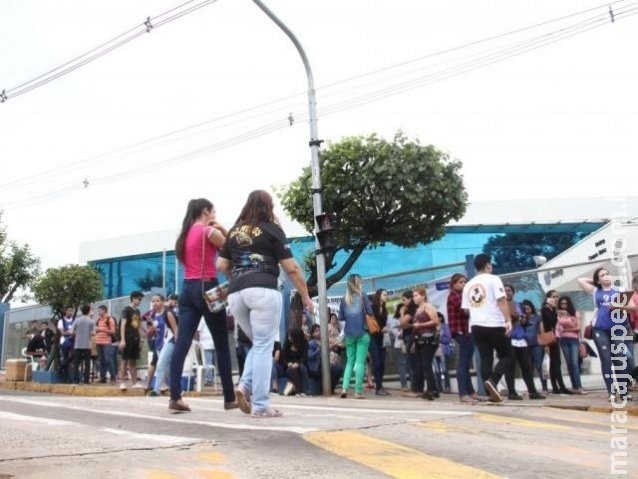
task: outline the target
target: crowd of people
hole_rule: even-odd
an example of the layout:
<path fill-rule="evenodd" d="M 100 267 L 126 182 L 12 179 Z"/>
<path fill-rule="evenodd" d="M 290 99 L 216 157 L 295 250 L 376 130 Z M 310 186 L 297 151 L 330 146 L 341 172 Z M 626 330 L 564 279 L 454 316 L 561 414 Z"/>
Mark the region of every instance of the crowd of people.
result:
<path fill-rule="evenodd" d="M 134 290 L 118 321 L 101 305 L 94 320 L 91 305 L 81 305 L 79 318 L 71 307 L 58 322 L 61 373 L 67 382 L 88 382 L 91 359 L 98 358 L 100 383 L 120 381 L 120 389 L 127 390 L 127 376 L 135 388 L 144 388 L 151 396 L 170 390 L 169 411 L 190 412 L 190 406 L 184 401 L 181 377 L 194 338 L 205 340 L 208 363 L 214 359 L 216 373 L 221 380 L 225 410 L 237 409 L 256 418 L 280 417 L 282 413 L 271 405 L 272 393 L 303 396 L 320 392 L 322 383 L 321 329 L 308 319 L 315 311 L 301 268 L 294 258 L 274 213 L 272 197 L 263 190 L 251 191 L 234 225 L 228 230 L 217 222 L 213 204 L 204 198 L 190 200 L 176 244 L 176 255 L 185 270 L 180 296 L 152 295 L 151 310 L 144 314 L 138 309 L 144 294 Z M 388 310 L 388 291 L 382 288 L 367 296 L 361 275 L 350 274 L 338 311 L 329 311 L 328 340 L 331 390 L 343 398 L 365 399 L 364 382 L 379 396 L 391 395 L 384 385 L 387 354 L 391 353 L 396 361 L 402 395 L 434 401 L 443 393 L 451 393 L 448 363 L 455 356 L 457 387 L 460 403 L 503 402 L 503 389 L 509 401 L 524 399 L 514 386 L 517 365 L 531 400 L 543 400 L 549 394 L 585 394 L 580 375 L 580 363 L 583 358 L 582 319 L 569 296 L 548 290 L 539 309 L 529 300 L 515 301 L 515 288 L 493 274 L 490 256 L 478 253 L 474 260 L 476 274 L 469 278 L 463 273 L 452 274 L 445 311 L 438 311 L 429 300 L 425 288 L 404 291 L 392 315 Z M 608 271 L 599 267 L 591 279 L 578 279 L 583 291 L 591 295 L 597 309 L 590 327 L 610 400 L 630 398 L 631 377 L 636 375 L 631 336 L 616 334 L 615 326 L 635 330 L 638 316 L 638 276 L 634 283 L 634 296 L 623 302 L 619 291 L 614 288 Z M 300 325 L 289 328 L 282 343 L 277 335 L 283 304 L 278 279 L 282 269 L 298 292 L 304 311 Z M 52 332 L 44 324 L 32 335 L 28 348 L 33 356 L 45 356 L 51 352 Z M 213 308 L 204 293 L 219 286 L 218 271 L 227 276 L 227 308 Z M 144 340 L 153 353 L 146 384 L 139 383 L 136 367 Z M 239 381 L 233 382 L 227 323 L 228 314 L 234 318 Z M 561 362 L 566 362 L 571 388 L 563 381 Z M 613 317 L 620 311 L 624 316 L 621 322 Z M 118 351 L 122 358 L 117 372 Z M 470 369 L 475 369 L 476 383 Z"/>

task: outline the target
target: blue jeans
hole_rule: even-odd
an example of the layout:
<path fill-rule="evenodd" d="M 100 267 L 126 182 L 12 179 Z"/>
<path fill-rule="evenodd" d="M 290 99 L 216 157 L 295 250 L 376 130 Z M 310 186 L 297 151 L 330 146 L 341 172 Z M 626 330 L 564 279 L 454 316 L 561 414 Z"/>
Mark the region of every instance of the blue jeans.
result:
<path fill-rule="evenodd" d="M 203 351 L 205 355 L 206 364 L 211 365 L 215 365 L 215 349 L 207 349 Z M 213 369 L 207 369 L 205 375 L 205 383 L 212 384 L 214 380 L 214 373 Z"/>
<path fill-rule="evenodd" d="M 630 383 L 627 376 L 628 370 L 628 362 L 626 354 L 612 353 L 612 346 L 616 352 L 624 340 L 621 338 L 611 338 L 611 330 L 594 329 L 593 334 L 593 339 L 597 349 L 599 358 L 601 362 L 601 369 L 607 390 L 610 395 L 614 394 L 618 392 L 622 395 L 626 394 Z M 616 386 L 612 388 L 614 381 L 614 373 L 617 377 Z M 612 365 L 614 369 L 612 372 Z"/>
<path fill-rule="evenodd" d="M 100 380 L 106 380 L 107 369 L 111 378 L 115 378 L 115 367 L 113 363 L 112 346 L 110 343 L 105 345 L 97 345 L 97 349 L 100 367 Z"/>
<path fill-rule="evenodd" d="M 455 338 L 459 351 L 459 359 L 456 371 L 458 387 L 458 392 L 460 397 L 475 394 L 475 390 L 472 383 L 470 371 L 471 364 L 475 349 L 471 334 L 456 335 Z M 477 371 L 480 369 L 478 366 Z"/>
<path fill-rule="evenodd" d="M 395 348 L 396 355 L 398 364 L 398 371 L 400 380 L 401 388 L 403 389 L 407 389 L 407 381 L 408 369 L 407 360 L 408 362 L 407 353 L 402 352 L 402 348 Z"/>
<path fill-rule="evenodd" d="M 252 287 L 230 294 L 228 298 L 230 308 L 238 324 L 252 342 L 252 346 L 247 354 L 242 375 L 240 379 L 240 387 L 252 394 L 251 400 L 252 412 L 266 411 L 270 405 L 270 398 L 269 394 L 271 382 L 273 349 L 276 335 L 279 329 L 279 324 L 282 307 L 282 295 L 278 290 L 260 287 Z"/>
<path fill-rule="evenodd" d="M 115 374 L 110 378 L 113 380 L 115 379 L 119 370 L 118 366 L 119 344 L 120 343 L 116 343 L 111 345 L 111 350 L 112 359 L 115 371 Z"/>
<path fill-rule="evenodd" d="M 155 380 L 153 389 L 156 393 L 160 394 L 162 384 L 167 378 L 175 345 L 174 341 L 171 340 L 164 343 L 159 355 L 156 367 Z"/>
<path fill-rule="evenodd" d="M 544 346 L 534 345 L 533 346 L 529 346 L 529 348 L 531 355 L 533 371 L 537 372 L 540 379 L 542 390 L 544 392 L 548 392 L 547 379 L 543 379 L 542 366 L 543 359 L 544 359 L 545 350 Z"/>
<path fill-rule="evenodd" d="M 579 344 L 580 342 L 578 338 L 566 338 L 562 337 L 560 340 L 560 346 L 566 361 L 571 383 L 573 389 L 581 389 L 582 385 L 580 375 L 580 369 L 579 364 L 580 360 L 579 353 Z"/>
<path fill-rule="evenodd" d="M 225 310 L 215 313 L 210 311 L 203 297 L 202 289 L 207 290 L 219 285 L 216 279 L 212 281 L 190 280 L 184 280 L 181 293 L 179 297 L 179 321 L 178 336 L 172 356 L 170 366 L 170 379 L 171 401 L 178 401 L 181 397 L 181 379 L 184 366 L 184 362 L 190 348 L 201 317 L 203 316 L 212 336 L 217 356 L 217 371 L 221 380 L 225 402 L 235 402 L 235 397 L 232 376 L 230 352 Z"/>
<path fill-rule="evenodd" d="M 372 362 L 372 369 L 375 382 L 375 388 L 377 392 L 383 388 L 383 378 L 385 370 L 385 358 L 386 352 L 383 346 L 383 334 L 381 333 L 376 335 L 371 335 L 371 338 L 369 346 L 369 351 Z"/>

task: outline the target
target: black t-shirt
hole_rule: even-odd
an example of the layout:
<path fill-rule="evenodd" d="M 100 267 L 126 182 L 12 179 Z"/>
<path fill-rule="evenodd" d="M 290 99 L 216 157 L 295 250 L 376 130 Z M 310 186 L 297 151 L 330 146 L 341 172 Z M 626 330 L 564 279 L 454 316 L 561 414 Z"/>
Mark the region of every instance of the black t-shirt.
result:
<path fill-rule="evenodd" d="M 236 225 L 229 231 L 227 240 L 219 256 L 230 261 L 230 276 L 229 293 L 235 292 L 251 287 L 262 287 L 272 289 L 277 289 L 277 279 L 279 275 L 279 260 L 291 258 L 292 254 L 287 244 L 284 232 L 278 225 L 268 222 L 261 222 L 257 225 Z"/>
<path fill-rule="evenodd" d="M 128 306 L 123 309 L 122 314 L 122 318 L 126 319 L 125 330 L 125 338 L 139 338 L 139 331 L 141 319 L 141 314 L 139 309 L 131 307 L 133 306 Z"/>

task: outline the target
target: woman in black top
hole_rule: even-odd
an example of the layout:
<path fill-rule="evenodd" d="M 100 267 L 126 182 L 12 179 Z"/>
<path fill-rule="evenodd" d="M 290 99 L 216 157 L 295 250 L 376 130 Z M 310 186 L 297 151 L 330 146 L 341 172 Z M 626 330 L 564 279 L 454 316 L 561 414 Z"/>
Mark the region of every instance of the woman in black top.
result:
<path fill-rule="evenodd" d="M 372 367 L 375 384 L 376 395 L 387 396 L 391 394 L 383 387 L 383 379 L 385 368 L 385 359 L 386 351 L 383 345 L 383 338 L 384 334 L 387 330 L 387 322 L 388 314 L 386 306 L 388 292 L 384 289 L 378 289 L 375 293 L 372 302 L 372 310 L 381 330 L 376 334 L 370 334 L 371 338 L 369 346 L 369 351 L 372 362 Z"/>
<path fill-rule="evenodd" d="M 281 362 L 284 373 L 288 380 L 284 391 L 284 395 L 301 394 L 305 394 L 303 384 L 307 382 L 307 358 L 308 342 L 302 329 L 298 328 L 293 328 L 288 331 L 287 339 L 284 346 L 281 357 Z"/>
<path fill-rule="evenodd" d="M 557 340 L 554 344 L 547 346 L 550 359 L 550 379 L 552 386 L 552 394 L 573 394 L 566 387 L 563 380 L 561 370 L 561 353 L 559 343 Z M 557 303 L 559 296 L 555 290 L 551 290 L 546 293 L 545 302 L 541 309 L 541 324 L 544 331 L 555 331 L 558 322 L 557 315 Z"/>

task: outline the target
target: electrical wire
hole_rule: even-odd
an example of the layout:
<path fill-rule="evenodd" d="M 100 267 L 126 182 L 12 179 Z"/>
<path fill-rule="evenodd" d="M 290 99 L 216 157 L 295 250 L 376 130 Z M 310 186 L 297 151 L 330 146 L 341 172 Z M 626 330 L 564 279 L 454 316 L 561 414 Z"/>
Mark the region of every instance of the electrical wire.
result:
<path fill-rule="evenodd" d="M 89 158 L 76 161 L 60 167 L 48 170 L 5 183 L 0 185 L 1 188 L 6 189 L 19 186 L 38 178 L 46 177 L 52 174 L 61 174 L 79 165 L 87 165 L 98 161 L 113 154 L 122 153 L 129 148 L 133 148 L 154 142 L 172 136 L 177 137 L 175 141 L 190 137 L 208 130 L 179 137 L 177 135 L 204 125 L 214 123 L 222 119 L 236 116 L 300 96 L 304 92 L 285 97 L 269 102 L 216 118 L 160 135 L 128 145 Z M 420 61 L 481 44 L 508 36 L 551 24 L 588 13 L 602 7 L 602 5 L 532 25 L 464 44 L 410 60 L 399 63 L 363 74 L 352 77 L 320 87 L 321 92 L 332 87 L 366 77 L 395 69 Z M 203 7 L 212 2 L 209 0 L 192 6 L 187 10 L 167 18 L 161 21 L 166 22 L 174 20 L 177 15 L 182 15 Z M 196 1 L 191 0 L 153 18 L 152 22 Z M 608 19 L 609 13 L 606 11 L 598 16 L 602 21 Z M 360 102 L 366 100 L 362 97 L 358 100 L 347 100 L 344 106 L 348 102 Z M 324 98 L 344 92 L 334 93 L 326 92 Z M 620 4 L 626 0 L 618 0 L 608 5 Z M 342 111 L 338 105 L 334 105 L 330 108 Z M 403 82 L 403 88 L 410 88 L 410 84 Z M 371 98 L 375 98 L 378 93 L 371 93 Z M 359 91 L 364 85 L 359 85 L 355 88 Z M 391 91 L 387 91 L 385 96 L 391 96 Z M 255 116 L 263 116 L 269 113 L 265 112 Z M 622 9 L 618 9 L 617 13 L 622 14 Z M 404 76 L 414 71 L 400 74 Z M 124 155 L 129 155 L 135 153 L 132 151 Z M 137 34 L 138 37 L 146 31 Z M 126 43 L 131 39 L 125 39 Z M 431 65 L 424 68 L 432 68 Z M 422 68 L 416 71 L 422 71 Z"/>
<path fill-rule="evenodd" d="M 190 0 L 154 17 L 149 17 L 147 21 L 127 31 L 75 58 L 30 80 L 10 89 L 4 91 L 4 101 L 14 98 L 38 88 L 106 55 L 154 29 L 162 26 L 213 3 L 218 0 L 205 0 L 182 11 L 175 13 L 160 21 L 152 23 L 156 20 L 164 16 L 194 2 L 196 0 Z"/>
<path fill-rule="evenodd" d="M 603 18 L 599 16 L 587 19 L 556 31 L 510 45 L 462 64 L 386 88 L 331 105 L 321 111 L 322 115 L 328 115 L 395 95 L 460 74 L 501 61 L 585 32 L 603 25 Z M 288 124 L 280 120 L 205 147 L 133 169 L 91 179 L 92 184 L 104 183 L 128 177 L 148 171 L 149 167 L 155 168 L 190 160 L 242 143 L 287 127 Z M 75 184 L 52 191 L 33 196 L 26 200 L 16 200 L 5 204 L 5 206 L 28 206 L 81 189 Z M 638 7 L 633 4 L 615 12 L 615 20 L 636 14 Z M 307 114 L 294 116 L 298 120 L 307 120 Z M 149 139 L 137 144 L 144 144 L 154 139 Z M 178 131 L 186 131 L 192 127 L 187 127 Z M 234 113 L 223 117 L 235 116 Z M 251 111 L 251 107 L 242 111 Z M 205 124 L 209 121 L 200 123 Z"/>

